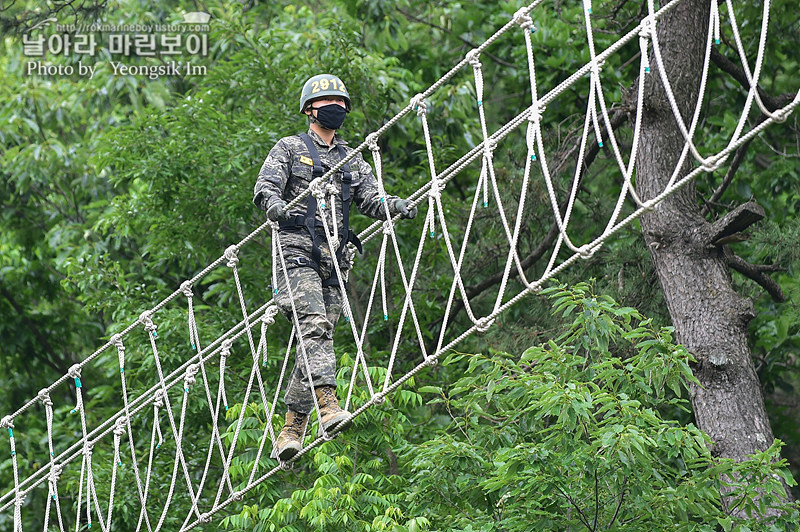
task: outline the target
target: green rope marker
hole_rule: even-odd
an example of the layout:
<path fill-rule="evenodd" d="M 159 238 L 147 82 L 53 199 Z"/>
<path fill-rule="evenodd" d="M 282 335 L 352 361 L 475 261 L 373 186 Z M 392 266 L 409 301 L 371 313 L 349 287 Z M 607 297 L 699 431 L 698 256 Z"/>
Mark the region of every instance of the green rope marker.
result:
<path fill-rule="evenodd" d="M 192 350 L 196 350 L 196 346 L 195 343 L 192 342 L 191 346 L 192 348 Z"/>
<path fill-rule="evenodd" d="M 715 44 L 720 44 L 720 39 L 715 39 Z"/>
<path fill-rule="evenodd" d="M 76 388 L 82 388 L 82 384 L 80 378 L 77 377 L 74 379 L 75 381 Z"/>
<path fill-rule="evenodd" d="M 537 159 L 535 154 L 532 154 L 531 156 L 531 160 L 534 161 L 538 160 Z"/>
<path fill-rule="evenodd" d="M 155 331 L 152 332 L 153 338 L 158 338 L 158 334 L 157 331 L 153 330 Z"/>
<path fill-rule="evenodd" d="M 159 449 L 161 445 L 162 444 L 157 444 L 156 447 L 156 449 Z"/>
<path fill-rule="evenodd" d="M 122 466 L 123 465 L 121 461 L 119 461 L 118 464 L 118 466 Z"/>
<path fill-rule="evenodd" d="M 385 202 L 385 198 L 383 197 L 381 197 L 380 200 L 381 203 L 384 203 Z"/>
<path fill-rule="evenodd" d="M 350 320 L 349 317 L 345 316 L 345 319 L 348 324 Z"/>
<path fill-rule="evenodd" d="M 121 367 L 120 369 L 120 373 L 124 373 L 124 367 Z"/>
<path fill-rule="evenodd" d="M 592 14 L 592 8 L 588 8 L 587 10 L 588 14 Z"/>
<path fill-rule="evenodd" d="M 225 411 L 228 411 L 229 410 L 229 406 L 228 405 L 224 405 Z"/>
<path fill-rule="evenodd" d="M 645 72 L 645 73 L 649 73 L 650 72 L 650 68 L 649 66 L 644 68 Z"/>
<path fill-rule="evenodd" d="M 435 231 L 431 231 L 430 233 L 430 237 L 433 238 L 435 237 Z"/>
<path fill-rule="evenodd" d="M 530 29 L 530 33 L 532 34 L 536 32 L 538 30 L 534 27 L 531 27 Z"/>
<path fill-rule="evenodd" d="M 9 437 L 12 438 L 14 438 L 13 430 L 12 428 L 8 428 Z"/>
<path fill-rule="evenodd" d="M 483 202 L 483 207 L 486 208 L 488 207 L 488 202 Z"/>
<path fill-rule="evenodd" d="M 16 452 L 14 451 L 11 452 L 11 457 L 14 457 L 16 454 Z"/>
<path fill-rule="evenodd" d="M 278 289 L 276 289 L 278 288 L 274 289 L 274 294 L 277 295 L 278 293 Z"/>
<path fill-rule="evenodd" d="M 388 321 L 388 315 L 386 314 L 384 314 L 384 321 Z"/>
<path fill-rule="evenodd" d="M 477 103 L 478 106 L 482 106 L 482 100 L 478 100 Z"/>
<path fill-rule="evenodd" d="M 184 388 L 186 394 L 187 392 L 188 394 L 189 390 L 188 388 Z"/>
<path fill-rule="evenodd" d="M 601 140 L 599 143 L 598 141 L 598 145 L 601 149 L 603 147 L 603 143 Z"/>
<path fill-rule="evenodd" d="M 321 208 L 325 208 L 325 203 L 323 202 L 320 204 Z"/>

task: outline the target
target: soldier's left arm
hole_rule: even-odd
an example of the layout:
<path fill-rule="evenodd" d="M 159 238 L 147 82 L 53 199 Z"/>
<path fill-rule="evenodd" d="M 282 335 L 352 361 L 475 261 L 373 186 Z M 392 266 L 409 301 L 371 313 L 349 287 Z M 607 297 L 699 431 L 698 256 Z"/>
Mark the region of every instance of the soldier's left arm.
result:
<path fill-rule="evenodd" d="M 372 218 L 382 220 L 386 219 L 384 207 L 382 203 L 377 181 L 372 171 L 371 167 L 363 158 L 360 153 L 352 160 L 351 165 L 356 171 L 353 176 L 352 190 L 353 200 L 361 213 Z M 384 199 L 388 206 L 390 215 L 393 216 L 398 213 L 393 203 L 400 197 L 391 195 L 385 195 Z"/>

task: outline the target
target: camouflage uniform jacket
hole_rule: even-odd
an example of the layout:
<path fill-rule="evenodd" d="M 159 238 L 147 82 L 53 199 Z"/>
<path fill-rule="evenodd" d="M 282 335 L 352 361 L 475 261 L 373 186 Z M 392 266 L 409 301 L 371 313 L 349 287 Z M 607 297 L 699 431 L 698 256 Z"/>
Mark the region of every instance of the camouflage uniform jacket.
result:
<path fill-rule="evenodd" d="M 281 138 L 272 149 L 261 167 L 254 189 L 254 203 L 265 211 L 281 199 L 289 203 L 307 189 L 312 179 L 312 168 L 311 157 L 305 144 L 299 135 Z M 352 177 L 351 190 L 352 201 L 361 213 L 375 219 L 385 219 L 385 214 L 376 180 L 369 165 L 359 152 L 349 163 Z M 340 161 L 338 146 L 344 146 L 348 155 L 352 150 L 342 138 L 335 134 L 332 147 L 324 142 L 318 134 L 309 128 L 308 134 L 317 148 L 322 165 L 326 171 Z M 337 190 L 335 205 L 336 224 L 340 232 L 342 228 L 341 183 L 342 174 L 339 172 L 332 178 Z M 305 215 L 307 208 L 305 200 L 301 202 L 288 212 L 292 215 Z M 390 214 L 397 214 L 394 203 L 398 196 L 386 196 Z M 331 209 L 326 209 L 328 227 L 331 227 Z M 317 209 L 316 220 L 321 223 L 321 209 Z"/>

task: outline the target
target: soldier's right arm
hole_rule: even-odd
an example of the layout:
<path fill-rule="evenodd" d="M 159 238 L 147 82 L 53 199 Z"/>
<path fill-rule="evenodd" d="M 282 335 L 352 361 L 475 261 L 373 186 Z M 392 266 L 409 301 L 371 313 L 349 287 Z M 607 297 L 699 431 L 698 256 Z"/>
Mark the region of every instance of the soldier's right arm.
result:
<path fill-rule="evenodd" d="M 281 138 L 272 149 L 262 165 L 254 189 L 254 204 L 266 212 L 272 205 L 281 199 L 289 178 L 292 161 L 292 155 L 286 143 Z"/>

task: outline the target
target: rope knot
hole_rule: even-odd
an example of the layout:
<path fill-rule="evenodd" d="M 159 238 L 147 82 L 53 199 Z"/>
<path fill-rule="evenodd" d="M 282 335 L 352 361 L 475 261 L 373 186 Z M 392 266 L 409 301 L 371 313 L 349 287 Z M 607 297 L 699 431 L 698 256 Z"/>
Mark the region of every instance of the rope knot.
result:
<path fill-rule="evenodd" d="M 128 421 L 127 417 L 123 416 L 115 422 L 115 426 L 113 430 L 114 436 L 121 437 L 125 434 Z"/>
<path fill-rule="evenodd" d="M 243 500 L 245 495 L 243 491 L 238 491 L 234 493 L 232 497 L 235 501 L 239 502 Z"/>
<path fill-rule="evenodd" d="M 267 308 L 262 318 L 263 323 L 267 325 L 273 325 L 275 322 L 275 317 L 279 311 L 276 305 L 274 305 Z"/>
<path fill-rule="evenodd" d="M 411 99 L 410 104 L 413 110 L 417 111 L 417 115 L 421 116 L 427 113 L 427 108 L 425 100 L 423 94 L 419 93 Z"/>
<path fill-rule="evenodd" d="M 192 285 L 189 280 L 185 281 L 181 284 L 180 289 L 184 296 L 188 298 L 193 298 Z"/>
<path fill-rule="evenodd" d="M 1 419 L 0 422 L 0 428 L 12 429 L 14 428 L 13 419 L 9 414 Z"/>
<path fill-rule="evenodd" d="M 156 336 L 157 325 L 154 324 L 151 317 L 153 312 L 149 310 L 141 313 L 139 318 L 139 322 L 142 323 L 146 331 L 153 333 L 154 336 Z"/>
<path fill-rule="evenodd" d="M 639 35 L 642 38 L 648 39 L 652 37 L 653 31 L 653 20 L 651 16 L 648 16 L 641 20 Z"/>
<path fill-rule="evenodd" d="M 90 458 L 93 453 L 93 442 L 89 441 L 88 440 L 84 446 L 84 452 L 83 450 L 84 455 L 88 458 Z"/>
<path fill-rule="evenodd" d="M 393 226 L 390 220 L 388 220 L 383 223 L 382 231 L 384 235 L 390 235 L 392 232 Z"/>
<path fill-rule="evenodd" d="M 311 183 L 313 184 L 310 187 L 311 194 L 316 198 L 318 202 L 324 202 L 325 196 L 325 184 L 322 182 Z"/>
<path fill-rule="evenodd" d="M 81 374 L 81 367 L 79 364 L 72 365 L 68 371 L 68 376 L 74 379 L 80 378 Z"/>
<path fill-rule="evenodd" d="M 337 187 L 335 183 L 328 183 L 325 188 L 325 192 L 329 195 L 333 196 L 338 195 L 338 191 Z"/>
<path fill-rule="evenodd" d="M 52 407 L 53 403 L 51 398 L 50 398 L 48 389 L 45 388 L 39 391 L 37 395 L 38 400 L 42 402 L 43 405 L 50 407 Z"/>
<path fill-rule="evenodd" d="M 441 192 L 443 185 L 438 182 L 439 181 L 435 179 L 431 182 L 431 186 L 428 194 L 432 199 L 437 199 L 441 197 Z"/>
<path fill-rule="evenodd" d="M 110 337 L 109 342 L 112 345 L 120 352 L 124 352 L 125 348 L 121 334 L 115 334 Z"/>
<path fill-rule="evenodd" d="M 604 61 L 602 60 L 598 60 L 591 64 L 590 69 L 591 73 L 596 76 L 599 76 L 600 71 L 604 65 Z"/>
<path fill-rule="evenodd" d="M 60 479 L 60 477 L 63 470 L 63 465 L 53 465 L 51 470 L 49 474 L 49 480 L 54 486 Z"/>
<path fill-rule="evenodd" d="M 581 258 L 585 260 L 590 259 L 594 254 L 597 248 L 592 248 L 589 244 L 585 244 L 587 245 L 582 246 L 578 249 L 578 253 Z"/>
<path fill-rule="evenodd" d="M 157 408 L 163 408 L 164 404 L 164 394 L 163 390 L 159 390 L 155 392 L 154 397 L 153 405 Z"/>
<path fill-rule="evenodd" d="M 239 260 L 237 256 L 238 251 L 236 245 L 231 245 L 233 246 L 228 247 L 224 253 L 224 257 L 227 261 L 227 267 L 234 268 L 238 264 Z"/>
<path fill-rule="evenodd" d="M 184 387 L 188 390 L 189 386 L 193 385 L 196 381 L 196 376 L 199 370 L 198 364 L 192 364 L 187 367 L 186 374 L 184 381 Z"/>
<path fill-rule="evenodd" d="M 212 517 L 208 513 L 204 513 L 200 515 L 199 520 L 202 523 L 206 524 L 211 522 L 212 521 Z"/>
<path fill-rule="evenodd" d="M 480 54 L 477 49 L 473 49 L 468 52 L 465 56 L 471 66 L 475 69 L 480 69 L 482 65 L 479 58 Z"/>
<path fill-rule="evenodd" d="M 493 318 L 483 317 L 478 320 L 475 324 L 477 332 L 484 333 L 492 326 L 495 321 Z"/>
<path fill-rule="evenodd" d="M 230 356 L 231 352 L 232 342 L 231 340 L 224 340 L 221 346 L 220 357 L 226 358 L 226 357 Z"/>
<path fill-rule="evenodd" d="M 378 136 L 375 132 L 368 134 L 365 140 L 368 146 L 371 151 L 376 152 L 380 150 L 378 143 Z"/>
<path fill-rule="evenodd" d="M 488 157 L 492 157 L 493 153 L 497 146 L 497 140 L 491 138 L 487 138 L 484 144 L 484 154 Z"/>
<path fill-rule="evenodd" d="M 512 19 L 515 23 L 519 24 L 521 28 L 525 29 L 533 27 L 533 22 L 531 18 L 528 13 L 528 7 L 523 7 L 518 10 L 514 15 Z"/>

